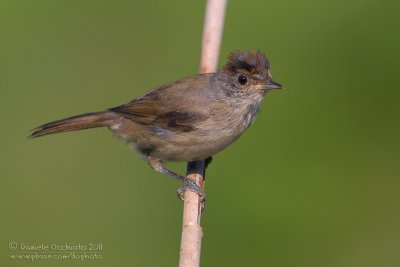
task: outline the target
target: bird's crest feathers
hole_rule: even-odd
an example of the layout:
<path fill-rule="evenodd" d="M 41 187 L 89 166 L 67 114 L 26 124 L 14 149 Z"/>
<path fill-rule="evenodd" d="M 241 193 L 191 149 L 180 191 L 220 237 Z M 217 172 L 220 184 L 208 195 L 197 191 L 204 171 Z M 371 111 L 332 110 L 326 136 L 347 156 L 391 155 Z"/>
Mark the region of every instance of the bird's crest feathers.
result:
<path fill-rule="evenodd" d="M 245 70 L 251 74 L 262 74 L 266 75 L 270 66 L 269 62 L 264 53 L 259 50 L 255 51 L 247 51 L 239 50 L 241 51 L 236 51 L 230 54 L 227 64 L 224 66 L 223 70 L 227 71 L 231 73 L 236 73 L 241 70 Z"/>

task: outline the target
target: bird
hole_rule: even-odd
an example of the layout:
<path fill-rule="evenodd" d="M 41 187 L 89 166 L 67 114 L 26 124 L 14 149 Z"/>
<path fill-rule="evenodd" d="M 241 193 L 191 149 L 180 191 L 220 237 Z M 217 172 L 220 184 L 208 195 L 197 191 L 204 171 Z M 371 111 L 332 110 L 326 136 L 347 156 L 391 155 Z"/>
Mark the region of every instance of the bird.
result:
<path fill-rule="evenodd" d="M 190 190 L 196 193 L 205 201 L 205 193 L 195 182 L 166 168 L 163 163 L 170 162 L 181 162 L 199 160 L 206 160 L 210 162 L 213 156 L 237 140 L 246 129 L 254 122 L 264 96 L 273 89 L 283 89 L 282 85 L 273 81 L 269 61 L 263 52 L 259 50 L 240 50 L 232 52 L 229 56 L 226 64 L 216 72 L 197 74 L 159 86 L 125 104 L 97 112 L 87 113 L 54 121 L 41 125 L 33 130 L 28 138 L 35 138 L 53 134 L 99 127 L 106 127 L 112 131 L 116 137 L 126 142 L 142 155 L 152 169 L 183 182 L 183 186 L 178 189 L 178 195 L 182 199 L 185 191 Z"/>

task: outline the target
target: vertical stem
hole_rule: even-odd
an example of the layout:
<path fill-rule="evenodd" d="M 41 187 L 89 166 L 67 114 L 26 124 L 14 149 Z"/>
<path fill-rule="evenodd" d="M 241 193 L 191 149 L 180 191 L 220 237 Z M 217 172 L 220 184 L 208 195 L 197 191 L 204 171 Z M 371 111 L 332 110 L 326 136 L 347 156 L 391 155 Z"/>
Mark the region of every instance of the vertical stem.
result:
<path fill-rule="evenodd" d="M 201 203 L 198 195 L 190 190 L 186 190 L 184 197 L 184 203 L 183 218 L 182 235 L 180 252 L 179 267 L 200 267 L 201 240 L 203 233 L 200 225 L 201 213 Z M 215 72 L 217 69 L 217 65 L 223 29 L 223 25 L 227 0 L 208 0 L 206 10 L 203 34 L 200 68 L 200 73 Z M 194 180 L 204 191 L 205 165 L 204 160 L 195 161 L 189 162 L 187 166 L 187 177 Z"/>
<path fill-rule="evenodd" d="M 217 66 L 219 55 L 220 47 L 222 36 L 225 12 L 227 0 L 208 0 L 207 3 L 205 18 L 203 34 L 201 55 L 200 72 L 201 73 L 215 72 L 217 70 Z"/>

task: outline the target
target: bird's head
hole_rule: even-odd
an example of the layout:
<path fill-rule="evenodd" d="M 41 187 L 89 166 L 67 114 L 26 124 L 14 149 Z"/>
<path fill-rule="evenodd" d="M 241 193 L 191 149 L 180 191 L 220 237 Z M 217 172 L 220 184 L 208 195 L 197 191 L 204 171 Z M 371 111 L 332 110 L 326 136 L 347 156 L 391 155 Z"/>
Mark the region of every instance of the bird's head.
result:
<path fill-rule="evenodd" d="M 266 92 L 272 89 L 283 89 L 282 85 L 273 81 L 270 69 L 270 64 L 264 53 L 259 50 L 255 51 L 238 51 L 231 53 L 226 64 L 221 71 L 225 72 L 230 78 L 230 85 L 240 91 L 251 93 L 260 93 L 264 95 Z"/>

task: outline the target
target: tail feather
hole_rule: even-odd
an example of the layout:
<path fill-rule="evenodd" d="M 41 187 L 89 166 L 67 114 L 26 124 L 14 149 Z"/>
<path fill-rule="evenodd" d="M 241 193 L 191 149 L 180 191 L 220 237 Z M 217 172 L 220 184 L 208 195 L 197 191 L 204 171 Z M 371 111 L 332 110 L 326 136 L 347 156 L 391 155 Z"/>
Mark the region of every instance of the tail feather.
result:
<path fill-rule="evenodd" d="M 78 130 L 99 127 L 107 126 L 111 125 L 113 116 L 111 112 L 104 111 L 102 112 L 88 113 L 67 118 L 47 123 L 38 127 L 34 129 L 30 136 L 28 138 L 40 137 L 45 135 L 59 133 Z"/>

